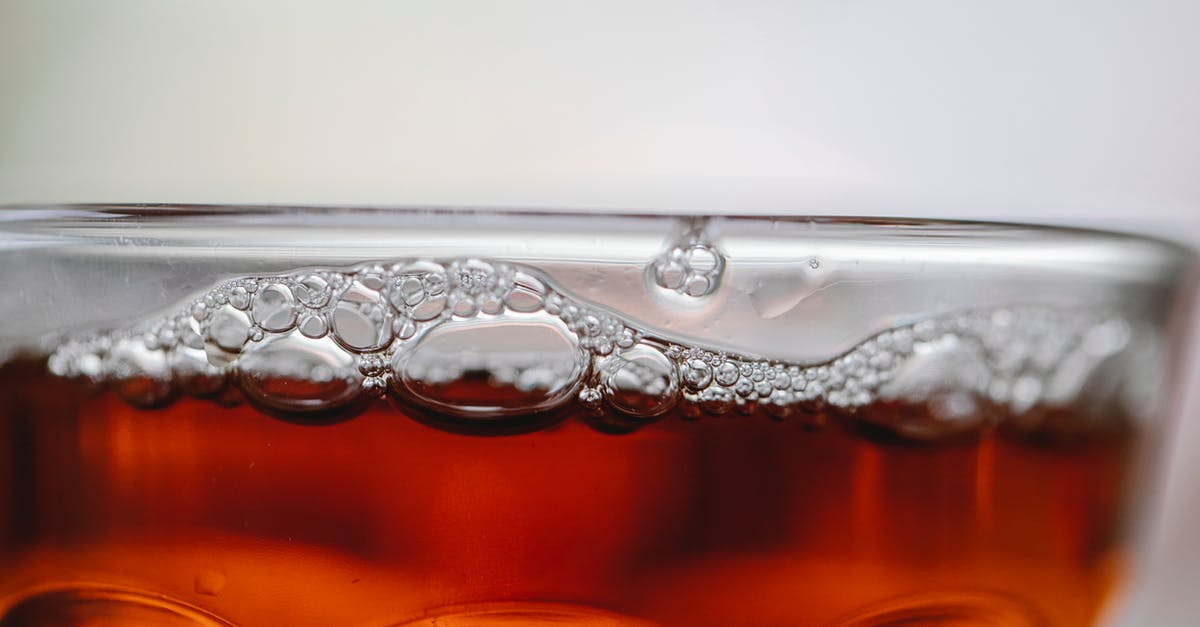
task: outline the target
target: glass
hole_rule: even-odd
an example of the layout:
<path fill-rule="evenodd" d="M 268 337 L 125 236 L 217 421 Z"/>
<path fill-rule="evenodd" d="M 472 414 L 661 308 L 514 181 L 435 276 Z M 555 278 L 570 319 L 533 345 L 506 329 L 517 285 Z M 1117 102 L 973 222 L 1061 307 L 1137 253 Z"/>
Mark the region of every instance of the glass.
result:
<path fill-rule="evenodd" d="M 1092 231 L 982 223 L 778 217 L 694 217 L 322 208 L 83 206 L 16 208 L 0 218 L 0 625 L 921 625 L 1089 625 L 1097 621 L 1129 570 L 1166 417 L 1193 259 L 1187 251 L 1165 242 Z"/>

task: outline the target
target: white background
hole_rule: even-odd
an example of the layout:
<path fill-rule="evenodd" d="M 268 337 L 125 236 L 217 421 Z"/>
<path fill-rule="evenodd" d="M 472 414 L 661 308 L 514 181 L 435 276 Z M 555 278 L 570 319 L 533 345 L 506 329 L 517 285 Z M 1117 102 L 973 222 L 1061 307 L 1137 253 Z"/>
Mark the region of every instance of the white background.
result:
<path fill-rule="evenodd" d="M 347 203 L 520 206 L 962 217 L 1092 225 L 1154 233 L 1200 245 L 1200 5 L 1190 1 L 1031 0 L 583 2 L 572 0 L 490 2 L 150 0 L 73 1 L 0 0 L 0 203 L 73 201 Z M 1190 625 L 1200 612 L 1200 398 L 1192 398 L 1175 444 L 1166 507 L 1150 570 L 1121 625 Z"/>

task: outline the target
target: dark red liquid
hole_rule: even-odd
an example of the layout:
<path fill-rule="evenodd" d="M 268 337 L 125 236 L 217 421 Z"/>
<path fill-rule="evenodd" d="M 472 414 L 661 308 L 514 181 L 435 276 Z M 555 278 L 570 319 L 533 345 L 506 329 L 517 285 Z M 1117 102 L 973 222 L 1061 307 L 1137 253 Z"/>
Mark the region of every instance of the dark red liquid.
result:
<path fill-rule="evenodd" d="M 1059 429 L 1055 438 L 1005 430 L 938 443 L 906 443 L 832 419 L 819 430 L 808 421 L 726 416 L 686 420 L 676 414 L 628 435 L 606 435 L 573 418 L 537 433 L 491 437 L 446 433 L 414 421 L 382 402 L 340 425 L 300 426 L 267 416 L 246 405 L 231 407 L 185 398 L 162 410 L 136 410 L 114 396 L 46 375 L 38 365 L 25 361 L 0 368 L 0 615 L 0 625 L 189 625 L 216 618 L 241 626 L 393 625 L 482 606 L 502 608 L 509 618 L 445 620 L 428 625 L 547 624 L 549 611 L 576 612 L 576 625 L 631 625 L 611 613 L 669 626 L 800 625 L 1091 625 L 1121 571 L 1123 487 L 1134 436 L 1127 428 Z M 887 412 L 918 411 L 879 405 L 863 411 L 869 422 L 887 422 Z M 175 610 L 132 609 L 150 598 Z M 1062 413 L 1053 419 L 1068 426 L 1081 418 Z"/>

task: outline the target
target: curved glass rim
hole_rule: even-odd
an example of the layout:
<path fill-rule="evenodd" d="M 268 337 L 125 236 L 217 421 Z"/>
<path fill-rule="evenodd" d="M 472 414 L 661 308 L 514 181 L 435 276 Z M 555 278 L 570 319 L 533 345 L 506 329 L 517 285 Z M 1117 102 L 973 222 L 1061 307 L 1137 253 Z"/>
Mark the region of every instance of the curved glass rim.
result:
<path fill-rule="evenodd" d="M 844 215 L 764 213 L 696 212 L 590 207 L 531 207 L 346 204 L 256 204 L 122 203 L 20 203 L 16 204 L 0 204 L 0 224 L 15 222 L 40 222 L 66 218 L 89 218 L 116 221 L 126 218 L 214 217 L 248 215 L 317 215 L 478 216 L 533 216 L 574 218 L 626 218 L 754 220 L 765 220 L 853 227 L 905 229 L 906 234 L 925 231 L 930 235 L 951 231 L 957 236 L 1005 230 L 1017 230 L 1058 235 L 1153 243 L 1184 257 L 1197 258 L 1200 253 L 1185 243 L 1161 236 L 1088 226 L 1001 220 L 880 216 L 866 214 Z"/>

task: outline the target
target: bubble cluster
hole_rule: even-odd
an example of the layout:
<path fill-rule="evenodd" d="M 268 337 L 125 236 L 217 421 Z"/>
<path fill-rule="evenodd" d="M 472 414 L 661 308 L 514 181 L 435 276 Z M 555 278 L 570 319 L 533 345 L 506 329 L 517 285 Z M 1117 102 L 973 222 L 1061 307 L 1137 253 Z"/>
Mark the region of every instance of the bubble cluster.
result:
<path fill-rule="evenodd" d="M 829 362 L 807 366 L 785 362 L 753 359 L 672 343 L 665 353 L 679 368 L 683 400 L 717 416 L 738 408 L 743 414 L 757 408 L 774 417 L 784 417 L 796 410 L 827 408 L 849 412 L 879 400 L 931 404 L 935 420 L 948 421 L 980 414 L 978 404 L 983 401 L 1005 406 L 1017 415 L 1040 403 L 1069 403 L 1099 362 L 1125 348 L 1129 327 L 1123 319 L 1087 312 L 1070 312 L 1047 308 L 1027 307 L 971 312 L 938 317 L 881 332 Z"/>
<path fill-rule="evenodd" d="M 1021 414 L 1040 404 L 1067 403 L 1080 394 L 1100 365 L 1127 346 L 1132 331 L 1126 319 L 1101 313 L 1031 306 L 953 313 L 883 330 L 828 362 L 804 364 L 740 355 L 672 342 L 556 290 L 533 268 L 476 259 L 406 261 L 243 278 L 221 283 L 167 317 L 140 321 L 126 328 L 74 338 L 58 346 L 47 362 L 52 373 L 105 385 L 137 407 L 161 407 L 183 394 L 228 403 L 243 399 L 274 415 L 306 423 L 346 419 L 375 399 L 387 396 L 415 417 L 447 429 L 494 428 L 499 432 L 539 428 L 566 416 L 573 407 L 606 428 L 634 428 L 675 411 L 683 417 L 762 414 L 779 420 L 826 411 L 850 412 L 874 402 L 924 403 L 930 409 L 918 420 L 888 426 L 913 437 L 976 421 L 984 404 Z M 683 276 L 718 276 L 724 263 L 714 251 L 690 245 L 667 255 L 667 266 L 678 261 Z M 685 288 L 689 279 L 670 278 L 669 284 Z"/>
<path fill-rule="evenodd" d="M 654 260 L 648 269 L 652 278 L 659 287 L 683 295 L 696 298 L 706 296 L 716 291 L 725 267 L 725 261 L 718 249 L 712 245 L 696 241 L 676 245 Z"/>

